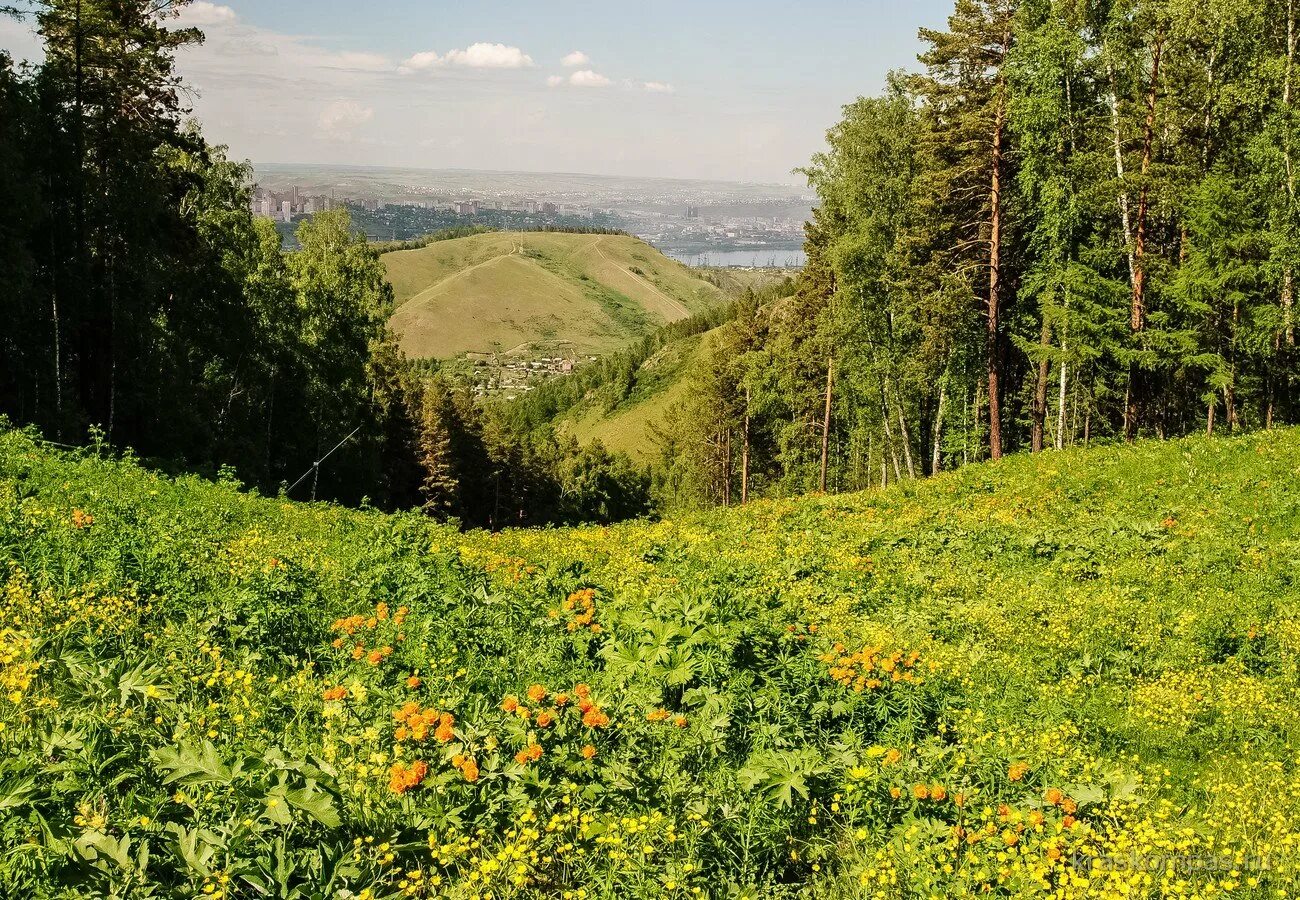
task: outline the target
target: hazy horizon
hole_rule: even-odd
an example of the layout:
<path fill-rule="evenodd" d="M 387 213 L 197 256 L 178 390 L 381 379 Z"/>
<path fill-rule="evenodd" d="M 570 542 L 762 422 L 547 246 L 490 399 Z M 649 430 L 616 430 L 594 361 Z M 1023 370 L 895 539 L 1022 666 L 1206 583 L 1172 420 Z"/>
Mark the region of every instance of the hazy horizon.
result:
<path fill-rule="evenodd" d="M 940 26 L 948 14 L 947 0 L 920 0 L 906 5 L 906 16 L 887 0 L 809 0 L 797 17 L 773 0 L 695 4 L 672 0 L 649 7 L 596 7 L 567 0 L 525 9 L 496 0 L 469 6 L 398 0 L 381 7 L 326 5 L 300 0 L 195 0 L 180 22 L 204 29 L 207 43 L 178 53 L 178 68 L 189 88 L 189 100 L 210 141 L 230 146 L 231 156 L 267 164 L 383 167 L 575 174 L 793 185 L 800 181 L 791 171 L 824 146 L 824 133 L 857 96 L 879 92 L 890 69 L 915 67 L 918 26 Z M 0 18 L 0 47 L 18 58 L 39 58 L 40 46 L 29 25 Z"/>

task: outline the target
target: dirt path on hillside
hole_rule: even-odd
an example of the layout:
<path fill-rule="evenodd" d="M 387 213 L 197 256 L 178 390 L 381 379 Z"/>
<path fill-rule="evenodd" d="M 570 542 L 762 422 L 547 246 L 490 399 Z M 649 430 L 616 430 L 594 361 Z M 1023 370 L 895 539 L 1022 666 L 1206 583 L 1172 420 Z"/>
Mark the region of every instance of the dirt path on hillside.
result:
<path fill-rule="evenodd" d="M 471 273 L 476 270 L 505 258 L 522 253 L 523 247 L 520 243 L 519 245 L 512 245 L 510 252 L 498 254 L 471 266 L 453 273 L 443 278 L 409 298 L 398 309 L 433 294 L 439 288 L 446 284 Z"/>
<path fill-rule="evenodd" d="M 625 268 L 606 254 L 602 245 L 603 240 L 597 240 L 595 248 L 602 258 L 623 274 L 647 288 L 661 299 L 669 311 L 664 317 L 670 322 L 690 317 L 690 311 L 679 301 L 664 292 L 656 285 L 646 278 L 637 274 L 629 269 Z"/>

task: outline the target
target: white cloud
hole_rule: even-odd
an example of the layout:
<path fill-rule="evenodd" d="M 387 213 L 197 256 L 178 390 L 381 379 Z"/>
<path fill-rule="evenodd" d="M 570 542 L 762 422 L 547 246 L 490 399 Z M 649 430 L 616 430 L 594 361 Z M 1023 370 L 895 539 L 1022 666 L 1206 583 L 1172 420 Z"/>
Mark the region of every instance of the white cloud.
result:
<path fill-rule="evenodd" d="M 415 53 L 402 64 L 401 70 L 405 72 L 418 71 L 426 70 L 438 66 L 441 62 L 441 57 L 435 52 L 431 51 Z"/>
<path fill-rule="evenodd" d="M 320 131 L 326 136 L 335 138 L 348 139 L 354 130 L 367 123 L 373 118 L 374 110 L 370 107 L 366 107 L 352 100 L 337 100 L 328 104 L 322 111 L 318 120 Z"/>
<path fill-rule="evenodd" d="M 671 84 L 653 81 L 643 83 L 644 90 L 653 93 L 675 93 L 675 88 Z"/>
<path fill-rule="evenodd" d="M 196 0 L 190 5 L 183 7 L 177 20 L 179 24 L 185 27 L 207 27 L 234 23 L 237 19 L 237 14 L 230 7 L 202 0 Z"/>
<path fill-rule="evenodd" d="M 578 87 L 603 87 L 607 86 L 611 83 L 610 78 L 588 69 L 575 72 L 569 77 L 569 84 Z"/>
<path fill-rule="evenodd" d="M 552 88 L 557 87 L 565 83 L 566 81 L 565 77 L 560 75 L 552 75 L 547 78 L 547 85 Z"/>
<path fill-rule="evenodd" d="M 590 59 L 587 54 L 579 50 L 574 50 L 562 59 L 561 63 L 564 67 L 573 68 L 590 64 Z"/>
<path fill-rule="evenodd" d="M 463 50 L 455 49 L 448 52 L 442 61 L 446 65 L 473 68 L 489 68 L 512 69 L 533 67 L 534 63 L 531 57 L 524 53 L 520 48 L 497 43 L 478 42 Z"/>

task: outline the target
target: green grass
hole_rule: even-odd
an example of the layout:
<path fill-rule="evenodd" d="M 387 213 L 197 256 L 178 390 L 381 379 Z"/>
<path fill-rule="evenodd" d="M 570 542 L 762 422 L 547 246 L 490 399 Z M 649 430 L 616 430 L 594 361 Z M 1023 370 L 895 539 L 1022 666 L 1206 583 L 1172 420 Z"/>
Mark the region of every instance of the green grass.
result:
<path fill-rule="evenodd" d="M 0 897 L 239 897 L 699 897 L 1297 897 L 1300 887 L 1300 429 L 1018 457 L 879 492 L 789 500 L 618 527 L 461 534 L 418 517 L 267 500 L 191 477 L 169 480 L 125 462 L 47 452 L 19 431 L 0 436 Z"/>
<path fill-rule="evenodd" d="M 595 396 L 571 409 L 557 421 L 557 426 L 564 433 L 573 435 L 583 445 L 599 441 L 609 450 L 625 453 L 638 462 L 649 462 L 659 451 L 654 439 L 654 433 L 672 426 L 669 420 L 674 409 L 688 397 L 691 373 L 706 353 L 713 335 L 711 331 L 679 340 L 665 346 L 638 369 L 634 388 L 628 397 L 612 405 L 599 396 Z"/>
<path fill-rule="evenodd" d="M 564 340 L 576 355 L 598 355 L 618 349 L 665 323 L 677 321 L 725 300 L 722 291 L 641 241 L 627 236 L 528 232 L 496 232 L 440 242 L 419 249 L 392 252 L 382 256 L 398 305 L 391 322 L 408 356 L 450 358 L 468 352 L 527 352 L 534 344 Z"/>

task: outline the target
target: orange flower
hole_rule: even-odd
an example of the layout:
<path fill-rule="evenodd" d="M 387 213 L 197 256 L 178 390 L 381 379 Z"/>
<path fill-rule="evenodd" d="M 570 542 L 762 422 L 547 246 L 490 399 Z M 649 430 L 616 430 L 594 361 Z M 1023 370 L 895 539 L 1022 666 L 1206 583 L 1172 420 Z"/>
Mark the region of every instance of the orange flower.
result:
<path fill-rule="evenodd" d="M 1031 810 L 1027 816 L 1027 820 L 1031 826 L 1041 825 L 1044 821 L 1044 817 L 1041 811 L 1037 810 Z"/>
<path fill-rule="evenodd" d="M 452 740 L 453 734 L 454 717 L 449 713 L 443 712 L 439 720 L 439 723 L 434 735 L 435 739 L 440 743 L 446 743 Z"/>
<path fill-rule="evenodd" d="M 553 720 L 552 714 L 546 711 L 541 711 L 536 718 L 536 723 L 538 727 L 543 728 L 549 727 Z"/>
<path fill-rule="evenodd" d="M 585 699 L 590 696 L 591 689 L 586 683 L 578 683 L 575 687 L 573 693 L 581 699 Z"/>
<path fill-rule="evenodd" d="M 1066 797 L 1061 802 L 1061 807 L 1065 813 L 1073 815 L 1077 810 L 1077 804 L 1073 799 Z"/>
<path fill-rule="evenodd" d="M 929 788 L 923 784 L 918 784 L 913 787 L 913 793 L 916 799 L 921 800 L 926 800 L 929 796 Z"/>
<path fill-rule="evenodd" d="M 1054 806 L 1060 804 L 1063 799 L 1063 794 L 1058 788 L 1051 788 L 1046 791 L 1044 797 L 1046 802 Z"/>
<path fill-rule="evenodd" d="M 336 701 L 344 699 L 348 694 L 347 688 L 340 686 L 336 686 L 323 692 L 323 699 L 327 701 Z"/>
<path fill-rule="evenodd" d="M 1003 833 L 1003 840 L 1006 846 L 1011 847 L 1015 846 L 1019 841 L 1019 836 L 1014 832 L 1008 831 Z"/>
<path fill-rule="evenodd" d="M 960 808 L 964 807 L 966 799 L 964 793 L 958 793 L 953 797 L 953 802 L 956 807 Z"/>
<path fill-rule="evenodd" d="M 464 764 L 461 770 L 463 776 L 467 782 L 473 782 L 477 780 L 479 776 L 479 768 L 475 760 L 471 759 L 467 759 Z"/>
<path fill-rule="evenodd" d="M 390 790 L 400 795 L 410 789 L 419 785 L 427 775 L 428 769 L 426 762 L 417 760 L 408 767 L 398 763 L 394 764 L 390 769 L 390 779 L 389 784 Z"/>
<path fill-rule="evenodd" d="M 539 684 L 531 684 L 527 690 L 527 696 L 529 700 L 535 703 L 539 703 L 546 698 L 547 694 L 546 688 Z"/>
<path fill-rule="evenodd" d="M 581 752 L 583 758 L 589 760 L 595 757 L 597 752 L 595 747 L 591 744 L 587 744 L 582 747 Z"/>
<path fill-rule="evenodd" d="M 890 788 L 890 793 L 892 798 L 897 799 L 901 797 L 902 792 L 900 788 L 896 786 Z"/>
<path fill-rule="evenodd" d="M 1048 859 L 1054 862 L 1060 859 L 1062 854 L 1060 849 L 1054 845 L 1048 848 L 1046 855 Z"/>
<path fill-rule="evenodd" d="M 1075 825 L 1076 821 L 1075 817 L 1072 815 L 1067 815 L 1063 818 L 1062 823 L 1063 827 L 1067 828 L 1067 829 L 1071 828 Z"/>
<path fill-rule="evenodd" d="M 422 683 L 421 678 L 415 675 L 411 675 L 406 681 L 407 688 L 416 689 L 420 687 Z"/>
<path fill-rule="evenodd" d="M 599 728 L 608 725 L 610 721 L 609 717 L 598 708 L 593 707 L 584 714 L 582 721 L 584 725 L 589 728 Z"/>
<path fill-rule="evenodd" d="M 78 508 L 73 510 L 72 517 L 72 522 L 75 529 L 84 529 L 94 524 L 94 517 Z"/>
<path fill-rule="evenodd" d="M 669 717 L 670 713 L 661 708 L 647 714 L 647 720 L 651 722 L 657 722 L 665 720 Z"/>
<path fill-rule="evenodd" d="M 527 747 L 515 754 L 516 761 L 521 765 L 526 765 L 528 762 L 537 760 L 541 758 L 543 754 L 543 750 L 540 744 L 534 742 L 528 745 Z"/>
<path fill-rule="evenodd" d="M 570 699 L 568 693 L 559 693 L 554 698 L 554 702 L 557 707 L 563 707 L 567 705 Z"/>
<path fill-rule="evenodd" d="M 403 726 L 399 726 L 395 731 L 394 736 L 395 741 L 399 742 L 405 740 L 408 735 L 407 727 Z"/>
<path fill-rule="evenodd" d="M 676 715 L 673 720 L 673 724 L 678 728 L 685 728 L 687 724 L 687 718 L 683 715 Z"/>
<path fill-rule="evenodd" d="M 372 650 L 367 657 L 368 664 L 372 666 L 377 666 L 383 658 L 383 653 L 379 650 Z"/>
<path fill-rule="evenodd" d="M 1017 782 L 1022 780 L 1029 770 L 1028 764 L 1022 763 L 1014 763 L 1009 767 L 1008 774 L 1009 781 Z"/>
<path fill-rule="evenodd" d="M 511 695 L 505 698 L 502 702 L 501 707 L 502 710 L 508 713 L 514 712 L 518 706 L 518 700 L 515 696 Z"/>
<path fill-rule="evenodd" d="M 942 801 L 947 797 L 946 790 L 942 785 L 935 784 L 931 789 L 930 794 L 931 798 L 936 801 Z"/>
<path fill-rule="evenodd" d="M 365 653 L 364 645 L 359 643 L 354 646 L 351 656 L 353 660 L 359 660 Z"/>

